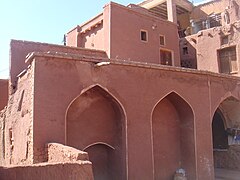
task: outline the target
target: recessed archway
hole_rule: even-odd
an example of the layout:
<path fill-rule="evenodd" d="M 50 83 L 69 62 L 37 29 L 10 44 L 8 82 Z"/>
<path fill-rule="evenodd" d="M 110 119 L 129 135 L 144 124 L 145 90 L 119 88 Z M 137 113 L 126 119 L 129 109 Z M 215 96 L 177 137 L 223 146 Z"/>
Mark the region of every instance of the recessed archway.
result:
<path fill-rule="evenodd" d="M 214 115 L 212 123 L 212 129 L 213 149 L 217 150 L 223 150 L 228 148 L 228 143 L 227 128 L 225 126 L 225 119 L 220 110 L 221 109 L 217 109 L 217 110 Z"/>
<path fill-rule="evenodd" d="M 103 180 L 108 180 L 115 179 L 115 173 L 117 170 L 116 171 L 117 166 L 111 166 L 117 162 L 112 161 L 116 158 L 114 158 L 115 149 L 109 145 L 108 145 L 104 143 L 95 143 L 91 145 L 90 145 L 83 150 L 87 152 L 88 152 L 89 158 L 93 165 L 93 169 L 94 179 Z"/>
<path fill-rule="evenodd" d="M 125 115 L 123 109 L 118 101 L 106 90 L 100 86 L 96 85 L 85 91 L 73 100 L 68 109 L 66 115 L 66 139 L 67 145 L 74 147 L 78 149 L 87 151 L 89 154 L 89 159 L 93 161 L 94 179 L 99 180 L 108 177 L 110 180 L 114 173 L 114 179 L 125 179 L 126 173 L 126 160 L 125 141 Z M 112 169 L 105 169 L 110 167 Z"/>
<path fill-rule="evenodd" d="M 240 145 L 240 139 L 238 139 L 238 137 L 240 138 L 240 101 L 236 98 L 232 96 L 230 96 L 222 101 L 217 108 L 213 116 L 212 121 L 212 139 L 213 149 L 214 167 L 217 168 L 229 169 L 236 170 L 240 170 L 240 166 L 239 164 L 240 160 L 239 153 L 238 153 L 240 149 L 239 143 Z"/>
<path fill-rule="evenodd" d="M 154 108 L 152 115 L 152 122 L 153 144 L 154 168 L 154 173 L 155 179 L 172 179 L 175 171 L 180 168 L 185 169 L 189 179 L 196 179 L 195 166 L 195 152 L 194 129 L 194 115 L 192 109 L 188 103 L 181 97 L 176 93 L 172 92 L 158 102 Z"/>

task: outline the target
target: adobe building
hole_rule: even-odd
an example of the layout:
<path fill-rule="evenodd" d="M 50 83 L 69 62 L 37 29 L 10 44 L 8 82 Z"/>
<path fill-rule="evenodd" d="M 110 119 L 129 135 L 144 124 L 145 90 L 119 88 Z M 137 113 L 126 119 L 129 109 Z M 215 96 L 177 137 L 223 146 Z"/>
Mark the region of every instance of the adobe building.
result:
<path fill-rule="evenodd" d="M 0 179 L 29 179 L 33 178 L 57 179 L 158 179 L 169 180 L 182 176 L 190 180 L 212 180 L 225 170 L 234 170 L 235 173 L 240 170 L 240 132 L 240 91 L 238 43 L 238 21 L 230 17 L 230 22 L 221 21 L 216 26 L 203 29 L 196 28 L 192 23 L 201 20 L 207 23 L 204 19 L 212 15 L 207 9 L 217 10 L 215 14 L 234 10 L 224 1 L 216 1 L 194 6 L 187 1 L 154 0 L 142 2 L 138 5 L 123 6 L 112 2 L 104 6 L 103 12 L 89 21 L 70 30 L 66 35 L 66 46 L 15 40 L 11 40 L 10 57 L 10 65 L 9 94 L 7 107 L 1 111 L 0 156 L 1 163 L 0 172 Z M 234 72 L 226 72 L 230 65 L 225 63 L 225 59 L 236 64 Z"/>

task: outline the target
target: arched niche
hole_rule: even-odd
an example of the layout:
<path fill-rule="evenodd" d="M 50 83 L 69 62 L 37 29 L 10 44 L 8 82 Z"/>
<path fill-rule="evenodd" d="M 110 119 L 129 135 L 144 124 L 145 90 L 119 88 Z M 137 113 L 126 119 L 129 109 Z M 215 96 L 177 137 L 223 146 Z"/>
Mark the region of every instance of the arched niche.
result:
<path fill-rule="evenodd" d="M 126 175 L 126 164 L 125 160 L 126 155 L 125 148 L 125 115 L 123 110 L 119 102 L 106 90 L 98 85 L 96 85 L 86 90 L 73 100 L 68 109 L 66 115 L 66 141 L 67 145 L 74 147 L 81 150 L 89 151 L 89 159 L 93 161 L 94 176 L 96 180 L 100 179 L 105 172 L 111 172 L 109 171 L 103 171 L 102 167 L 111 167 L 112 172 L 116 177 L 113 179 L 124 179 Z M 106 157 L 103 162 L 97 162 L 102 159 L 96 158 L 95 154 L 98 156 Z M 101 167 L 98 165 L 102 163 L 106 163 Z M 104 177 L 111 177 L 111 174 L 109 174 Z M 114 147 L 112 149 L 108 147 Z M 96 142 L 103 142 L 99 143 Z M 105 145 L 108 144 L 109 146 Z"/>
<path fill-rule="evenodd" d="M 240 164 L 239 166 L 240 158 L 238 155 L 237 155 L 240 149 L 240 101 L 236 98 L 232 96 L 229 96 L 221 102 L 214 113 L 212 120 L 212 141 L 213 147 L 214 167 L 217 168 L 222 168 L 240 170 Z"/>
<path fill-rule="evenodd" d="M 176 93 L 172 92 L 159 101 L 153 109 L 152 118 L 153 147 L 154 167 L 154 173 L 155 179 L 172 179 L 175 171 L 180 168 L 185 169 L 188 177 L 188 179 L 196 179 L 195 166 L 195 152 L 194 129 L 194 115 L 192 109 L 188 103 L 180 96 Z"/>
<path fill-rule="evenodd" d="M 225 119 L 224 125 L 225 123 L 226 128 L 229 127 L 240 128 L 240 101 L 236 98 L 232 96 L 230 96 L 222 101 L 219 105 L 215 113 L 219 110 L 221 111 L 222 115 Z"/>
<path fill-rule="evenodd" d="M 91 145 L 90 145 L 83 150 L 87 152 L 88 152 L 89 158 L 93 165 L 93 169 L 94 179 L 104 180 L 108 180 L 115 179 L 116 174 L 114 173 L 117 171 L 116 166 L 112 166 L 118 162 L 114 162 L 115 158 L 114 157 L 115 149 L 111 146 L 105 143 L 95 143 Z"/>
<path fill-rule="evenodd" d="M 224 116 L 222 114 L 221 110 L 218 108 L 215 113 L 212 122 L 212 131 L 213 149 L 216 150 L 223 150 L 228 148 L 228 139 L 226 123 Z"/>

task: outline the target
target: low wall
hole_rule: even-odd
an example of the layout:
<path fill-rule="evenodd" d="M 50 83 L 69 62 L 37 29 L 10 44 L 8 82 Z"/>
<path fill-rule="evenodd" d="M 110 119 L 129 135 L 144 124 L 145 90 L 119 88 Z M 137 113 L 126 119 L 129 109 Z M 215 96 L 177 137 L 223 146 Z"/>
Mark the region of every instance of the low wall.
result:
<path fill-rule="evenodd" d="M 46 164 L 48 163 L 34 165 L 32 166 L 27 166 L 5 167 L 0 167 L 0 179 L 3 180 L 33 180 L 31 179 L 37 180 L 41 180 L 45 179 L 54 180 L 54 179 L 61 180 L 93 180 L 92 167 L 91 163 L 89 162 L 80 162 L 78 163 L 66 163 Z"/>
<path fill-rule="evenodd" d="M 47 146 L 48 162 L 66 162 L 70 161 L 70 162 L 82 160 L 82 161 L 86 161 L 88 160 L 88 156 L 87 152 L 84 152 L 74 148 L 67 146 L 61 145 L 63 144 L 54 143 L 50 143 L 45 146 Z"/>
<path fill-rule="evenodd" d="M 215 168 L 222 168 L 234 170 L 240 170 L 240 163 L 239 165 L 240 159 L 240 146 L 238 145 L 233 145 L 229 147 L 227 151 L 215 151 L 214 154 L 214 160 Z"/>

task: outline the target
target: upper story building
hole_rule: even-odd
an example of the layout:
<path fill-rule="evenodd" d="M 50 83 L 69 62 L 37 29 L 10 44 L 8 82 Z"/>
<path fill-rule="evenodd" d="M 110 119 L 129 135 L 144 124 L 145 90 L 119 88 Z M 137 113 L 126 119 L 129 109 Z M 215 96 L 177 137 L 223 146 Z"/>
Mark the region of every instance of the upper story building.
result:
<path fill-rule="evenodd" d="M 121 59 L 131 61 L 137 61 L 149 63 L 153 63 L 167 65 L 180 66 L 180 61 L 178 41 L 177 25 L 174 23 L 155 16 L 146 9 L 136 5 L 131 4 L 127 7 L 111 2 L 104 6 L 103 12 L 83 25 L 76 27 L 67 33 L 67 40 L 66 44 L 69 46 L 73 46 L 85 48 L 97 49 L 106 51 L 108 58 L 115 59 Z"/>
<path fill-rule="evenodd" d="M 71 46 L 95 49 L 106 51 L 109 58 L 114 59 L 121 59 L 166 65 L 176 66 L 229 74 L 239 76 L 239 71 L 240 67 L 239 62 L 239 21 L 239 6 L 240 2 L 237 0 L 224 0 L 206 1 L 198 5 L 194 5 L 186 0 L 147 0 L 135 5 L 131 4 L 126 7 L 112 2 L 104 6 L 103 12 L 94 18 L 80 26 L 74 28 L 66 34 L 67 38 L 66 45 Z"/>

